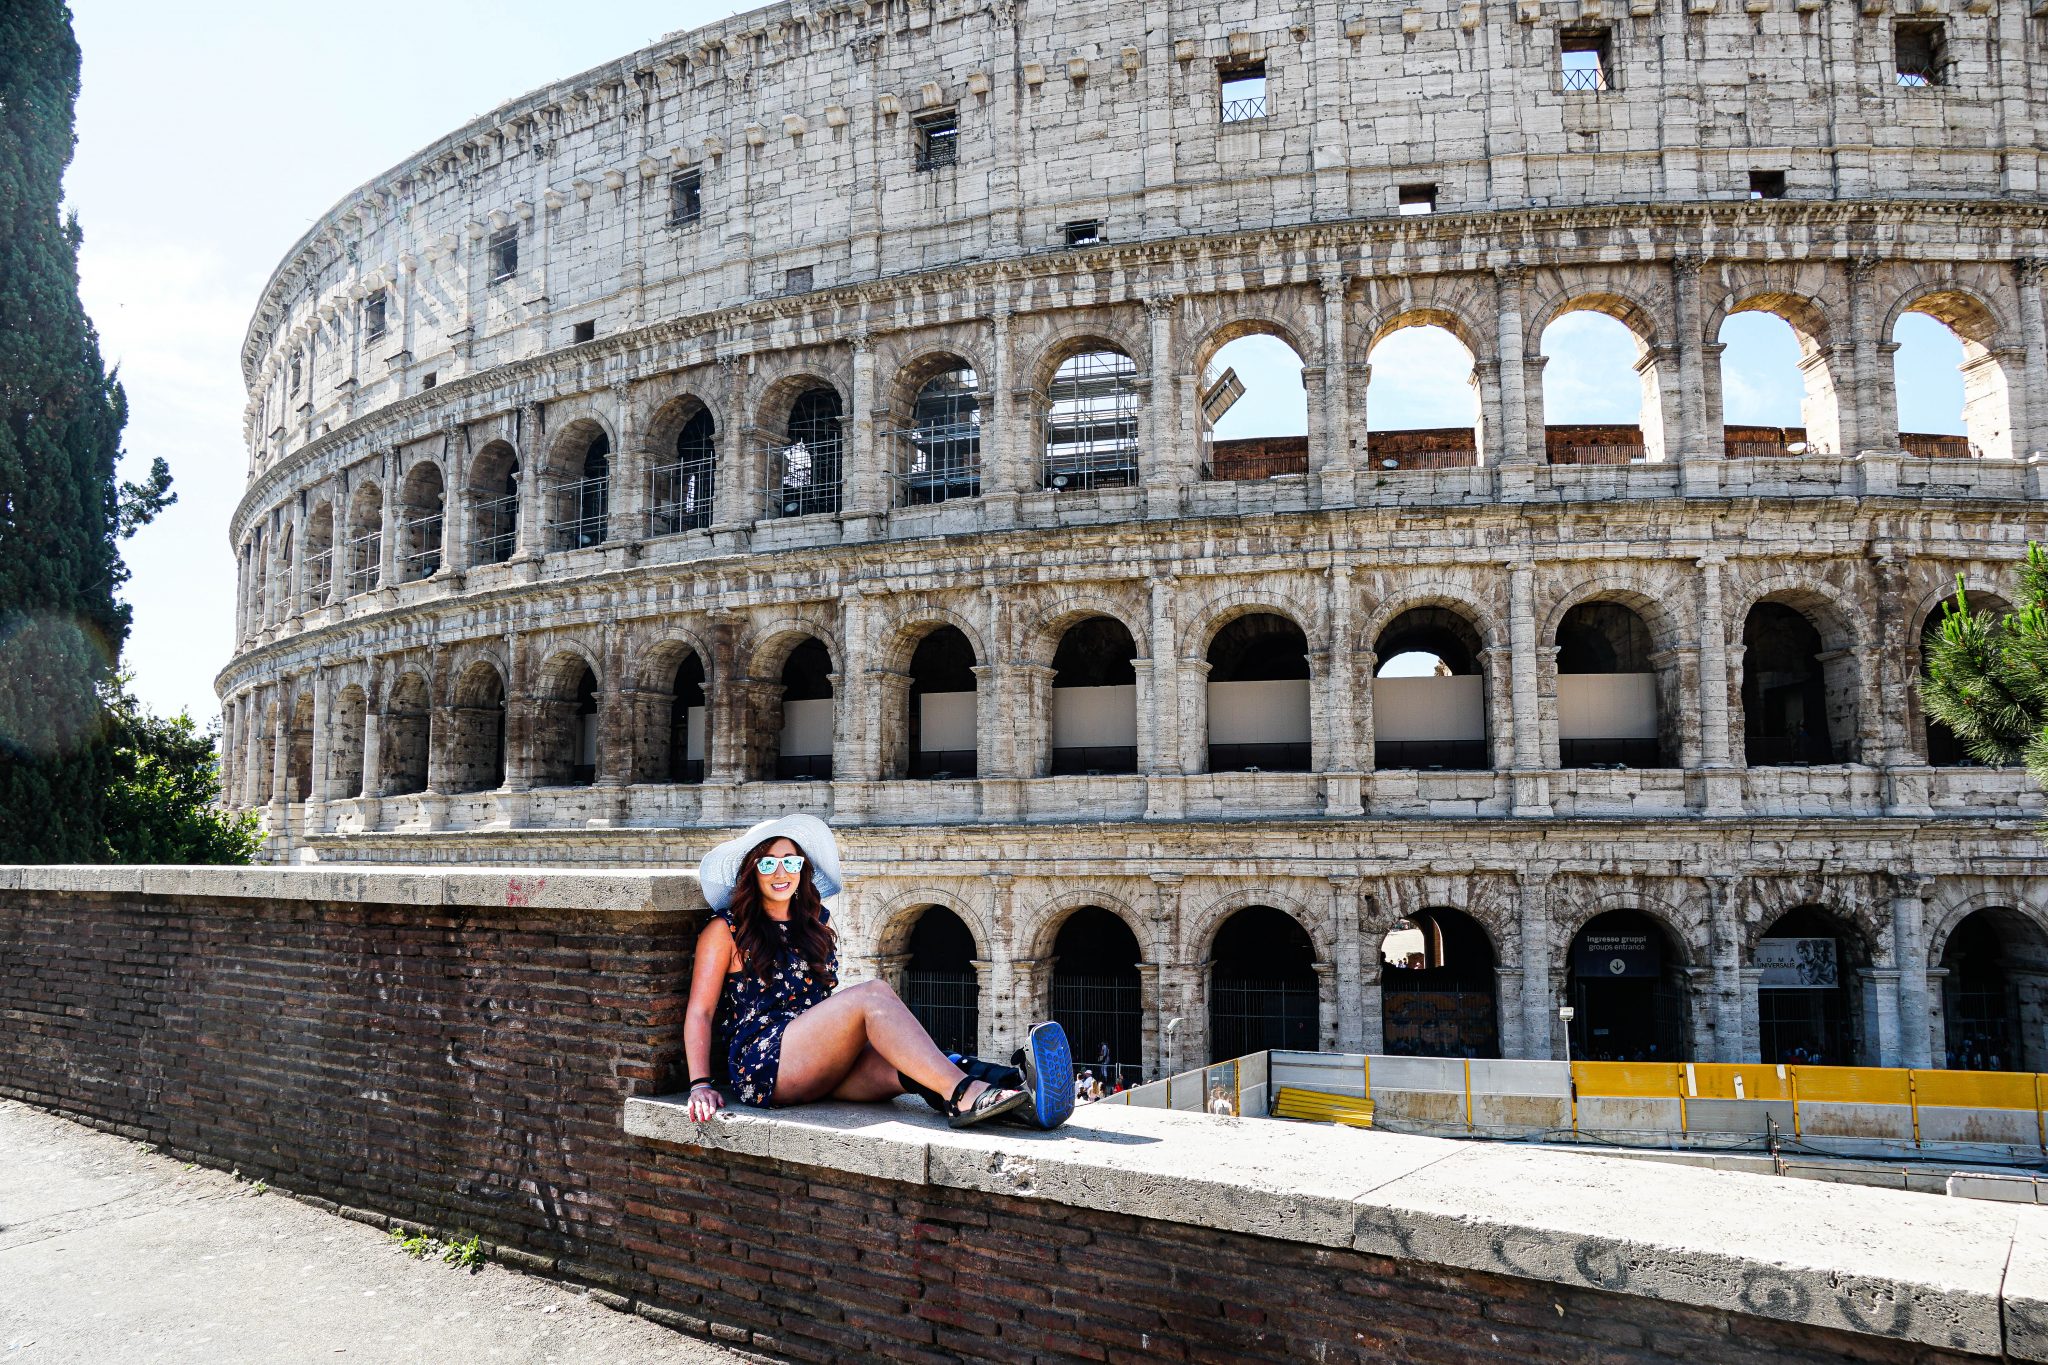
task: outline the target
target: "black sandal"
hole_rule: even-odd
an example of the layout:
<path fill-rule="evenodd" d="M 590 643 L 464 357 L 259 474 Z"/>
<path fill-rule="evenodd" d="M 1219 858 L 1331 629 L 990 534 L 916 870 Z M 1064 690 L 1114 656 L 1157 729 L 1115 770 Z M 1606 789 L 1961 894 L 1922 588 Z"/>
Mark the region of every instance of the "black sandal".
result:
<path fill-rule="evenodd" d="M 1005 1089 L 988 1083 L 973 1102 L 964 1109 L 960 1105 L 963 1096 L 976 1079 L 972 1075 L 963 1077 L 944 1107 L 950 1127 L 958 1128 L 973 1125 L 1020 1108 L 1029 1103 L 1031 1098 L 1026 1091 Z"/>

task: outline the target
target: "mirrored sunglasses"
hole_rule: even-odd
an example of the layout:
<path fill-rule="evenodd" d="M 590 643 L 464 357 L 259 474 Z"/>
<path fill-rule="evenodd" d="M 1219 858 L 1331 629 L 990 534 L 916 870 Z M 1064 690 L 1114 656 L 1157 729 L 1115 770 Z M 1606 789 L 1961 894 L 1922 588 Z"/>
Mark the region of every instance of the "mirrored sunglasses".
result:
<path fill-rule="evenodd" d="M 779 866 L 782 871 L 793 874 L 800 873 L 806 862 L 804 855 L 789 855 L 781 857 L 763 856 L 757 860 L 757 872 L 763 875 L 773 874 Z"/>

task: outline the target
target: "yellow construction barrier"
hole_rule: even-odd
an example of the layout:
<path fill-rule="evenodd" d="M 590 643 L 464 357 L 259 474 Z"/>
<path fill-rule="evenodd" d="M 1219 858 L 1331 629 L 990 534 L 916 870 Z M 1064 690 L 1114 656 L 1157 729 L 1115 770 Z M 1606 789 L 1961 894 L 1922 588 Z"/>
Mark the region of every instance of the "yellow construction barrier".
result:
<path fill-rule="evenodd" d="M 1360 1128 L 1371 1128 L 1374 1105 L 1370 1100 L 1295 1087 L 1283 1087 L 1277 1093 L 1271 1111 L 1273 1117 L 1315 1122 L 1330 1122 Z"/>

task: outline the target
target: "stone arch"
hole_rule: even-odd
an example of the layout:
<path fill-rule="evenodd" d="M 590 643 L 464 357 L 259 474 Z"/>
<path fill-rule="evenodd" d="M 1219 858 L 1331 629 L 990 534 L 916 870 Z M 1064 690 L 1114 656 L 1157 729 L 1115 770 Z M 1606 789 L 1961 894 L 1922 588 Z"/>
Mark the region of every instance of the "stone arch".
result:
<path fill-rule="evenodd" d="M 1282 911 L 1295 920 L 1311 940 L 1318 962 L 1334 960 L 1334 927 L 1330 924 L 1327 906 L 1317 906 L 1293 890 L 1266 883 L 1255 885 L 1241 885 L 1216 893 L 1191 909 L 1184 899 L 1179 937 L 1188 960 L 1199 963 L 1212 959 L 1216 936 L 1230 919 L 1244 909 L 1261 905 Z"/>
<path fill-rule="evenodd" d="M 984 389 L 996 369 L 987 348 L 962 337 L 948 337 L 941 340 L 913 342 L 900 356 L 891 356 L 889 376 L 879 386 L 883 399 L 877 410 L 878 415 L 887 414 L 892 420 L 907 417 L 922 387 L 938 376 L 960 368 L 972 370 Z"/>
<path fill-rule="evenodd" d="M 1374 898 L 1372 931 L 1382 934 L 1394 921 L 1431 908 L 1452 908 L 1474 920 L 1486 933 L 1497 962 L 1508 966 L 1522 961 L 1518 894 L 1509 879 L 1450 874 L 1421 875 L 1388 877 L 1369 884 L 1368 891 Z"/>
<path fill-rule="evenodd" d="M 805 615 L 794 615 L 774 618 L 751 625 L 735 654 L 745 662 L 744 675 L 755 680 L 771 679 L 779 674 L 791 651 L 801 644 L 805 638 L 815 638 L 826 648 L 834 673 L 843 671 L 843 658 L 836 632 L 823 621 Z"/>
<path fill-rule="evenodd" d="M 926 600 L 898 601 L 897 609 L 887 621 L 877 623 L 870 636 L 876 643 L 874 658 L 877 667 L 894 672 L 906 671 L 918 644 L 933 631 L 946 626 L 955 627 L 966 637 L 978 664 L 988 664 L 990 652 L 980 628 L 968 614 L 948 604 Z"/>
<path fill-rule="evenodd" d="M 478 650 L 454 672 L 450 712 L 451 729 L 447 749 L 448 787 L 451 792 L 491 791 L 503 785 L 508 770 L 507 715 L 509 696 L 508 673 L 496 651 Z"/>
<path fill-rule="evenodd" d="M 1092 906 L 1106 910 L 1121 920 L 1137 941 L 1142 960 L 1158 962 L 1161 949 L 1156 933 L 1147 929 L 1148 920 L 1125 898 L 1097 886 L 1056 889 L 1048 893 L 1019 918 L 1018 923 L 1028 926 L 1019 936 L 1027 961 L 1050 957 L 1060 929 L 1077 910 Z"/>
<path fill-rule="evenodd" d="M 1057 327 L 1042 337 L 1020 369 L 1020 374 L 1027 378 L 1030 391 L 1041 396 L 1060 365 L 1073 356 L 1092 350 L 1112 350 L 1129 357 L 1138 368 L 1137 378 L 1142 381 L 1156 369 L 1148 363 L 1149 345 L 1141 332 L 1134 334 L 1114 320 L 1096 317 Z"/>
<path fill-rule="evenodd" d="M 1388 626 L 1408 611 L 1419 608 L 1436 607 L 1447 609 L 1465 617 L 1477 636 L 1483 649 L 1505 648 L 1495 611 L 1464 586 L 1441 579 L 1400 583 L 1380 597 L 1376 605 L 1362 617 L 1354 633 L 1354 648 L 1359 653 L 1371 652 Z"/>
<path fill-rule="evenodd" d="M 517 549 L 520 481 L 526 475 L 517 449 L 506 439 L 493 439 L 482 446 L 471 458 L 466 486 L 469 503 L 469 528 L 468 562 L 471 566 L 500 563 L 511 558 Z"/>
<path fill-rule="evenodd" d="M 878 664 L 875 720 L 880 774 L 886 779 L 902 777 L 972 777 L 981 771 L 980 674 L 990 657 L 981 635 L 966 615 L 944 604 L 921 601 L 908 603 L 875 634 Z M 961 678 L 960 644 L 965 644 L 965 678 Z"/>
<path fill-rule="evenodd" d="M 1616 890 L 1595 897 L 1592 904 L 1576 904 L 1572 913 L 1552 923 L 1554 975 L 1552 984 L 1576 1010 L 1569 1027 L 1573 1056 L 1593 1060 L 1677 1062 L 1697 1056 L 1702 1049 L 1692 933 L 1705 933 L 1657 896 Z M 1606 948 L 1609 970 L 1581 971 L 1577 950 L 1581 935 L 1596 927 L 1609 941 L 1590 940 L 1588 949 Z M 1629 941 L 1646 925 L 1656 941 L 1639 946 Z"/>
<path fill-rule="evenodd" d="M 1556 592 L 1538 629 L 1538 642 L 1554 641 L 1566 615 L 1575 607 L 1605 601 L 1627 606 L 1638 614 L 1650 629 L 1657 649 L 1672 649 L 1685 640 L 1690 621 L 1683 613 L 1683 605 L 1674 606 L 1670 601 L 1645 590 L 1642 574 L 1607 572 L 1574 582 Z"/>
<path fill-rule="evenodd" d="M 1860 759 L 1875 670 L 1862 659 L 1865 636 L 1856 610 L 1842 589 L 1812 576 L 1771 575 L 1732 594 L 1736 605 L 1725 620 L 1740 667 L 1732 671 L 1731 730 L 1744 736 L 1746 760 L 1752 765 L 1853 762 Z M 1752 624 L 1793 648 L 1796 626 L 1780 613 L 1758 617 L 1760 607 L 1789 609 L 1812 631 L 1815 642 L 1801 681 L 1783 683 L 1767 695 L 1762 691 L 1770 660 L 1747 649 Z"/>
<path fill-rule="evenodd" d="M 381 486 L 376 480 L 364 479 L 357 483 L 349 498 L 345 595 L 352 595 L 378 586 L 381 578 L 383 495 Z"/>
<path fill-rule="evenodd" d="M 1907 609 L 1899 671 L 1910 680 L 1905 692 L 1907 706 L 1906 731 L 1908 740 L 1930 766 L 1947 766 L 1974 761 L 1953 731 L 1927 715 L 1920 685 L 1926 678 L 1925 641 L 1929 634 L 1940 630 L 1944 608 L 1958 597 L 1956 581 L 1952 576 L 1943 586 L 1924 589 Z M 2002 593 L 1979 582 L 1971 583 L 1966 572 L 1961 591 L 1969 613 L 2011 614 L 2014 594 Z"/>
<path fill-rule="evenodd" d="M 713 389 L 702 389 L 688 384 L 664 388 L 641 404 L 639 426 L 646 447 L 655 452 L 655 463 L 660 463 L 669 458 L 685 425 L 700 412 L 709 413 L 718 436 L 723 439 L 729 428 L 724 403 Z"/>
<path fill-rule="evenodd" d="M 1730 645 L 1739 645 L 1741 623 L 1755 606 L 1764 601 L 1777 601 L 1793 607 L 1815 620 L 1828 649 L 1854 650 L 1863 647 L 1865 633 L 1860 626 L 1861 613 L 1848 593 L 1839 587 L 1815 576 L 1791 574 L 1772 574 L 1747 582 L 1730 595 L 1724 619 L 1731 632 Z"/>
<path fill-rule="evenodd" d="M 1659 321 L 1664 301 L 1643 293 L 1635 283 L 1618 281 L 1612 278 L 1575 280 L 1558 275 L 1558 283 L 1527 310 L 1524 341 L 1525 355 L 1542 355 L 1542 337 L 1549 326 L 1567 314 L 1582 311 L 1599 312 L 1623 324 L 1637 340 L 1640 355 L 1647 355 L 1666 344 L 1665 329 Z"/>
<path fill-rule="evenodd" d="M 984 961 L 993 957 L 993 938 L 983 909 L 972 900 L 950 889 L 924 885 L 895 892 L 879 906 L 872 908 L 866 919 L 873 927 L 871 940 L 863 947 L 876 958 L 897 955 L 907 951 L 910 935 L 923 910 L 932 906 L 942 907 L 957 916 L 966 926 L 974 939 L 976 956 Z"/>
<path fill-rule="evenodd" d="M 1947 328 L 1962 344 L 1964 399 L 1962 415 L 1972 455 L 2009 460 L 2016 455 L 2013 391 L 2015 377 L 2023 371 L 2024 346 L 2016 330 L 1986 293 L 1953 279 L 1923 281 L 1902 293 L 1888 312 L 1879 341 L 1890 342 L 1899 319 L 1908 312 L 1926 314 Z"/>
<path fill-rule="evenodd" d="M 423 457 L 409 463 L 401 483 L 399 527 L 401 542 L 398 549 L 401 579 L 408 581 L 429 576 L 438 570 L 442 562 L 447 486 L 440 462 L 430 457 Z"/>
<path fill-rule="evenodd" d="M 1889 911 L 1877 909 L 1885 901 L 1862 879 L 1819 876 L 1773 876 L 1748 883 L 1743 921 L 1741 960 L 1745 966 L 1755 962 L 1758 941 L 1789 912 L 1809 906 L 1825 910 L 1856 934 L 1858 947 L 1869 967 L 1888 968 L 1895 965 Z"/>
<path fill-rule="evenodd" d="M 427 789 L 431 735 L 431 686 L 425 668 L 402 664 L 385 695 L 379 764 L 381 793 L 387 797 L 419 793 Z"/>
<path fill-rule="evenodd" d="M 1553 720 L 1544 736 L 1547 763 L 1563 767 L 1621 764 L 1631 768 L 1681 766 L 1697 761 L 1693 716 L 1696 690 L 1689 685 L 1677 648 L 1688 638 L 1683 592 L 1652 593 L 1639 574 L 1607 573 L 1571 585 L 1556 595 L 1539 627 L 1538 694 Z M 1633 614 L 1649 637 L 1649 653 L 1628 665 L 1585 667 L 1565 650 L 1564 632 L 1580 608 L 1620 607 Z"/>
<path fill-rule="evenodd" d="M 549 438 L 542 491 L 547 507 L 548 550 L 580 549 L 599 544 L 608 539 L 611 490 L 623 454 L 611 424 L 588 408 L 581 408 Z"/>
<path fill-rule="evenodd" d="M 1302 631 L 1311 656 L 1328 648 L 1326 615 L 1319 607 L 1297 599 L 1294 594 L 1267 584 L 1256 588 L 1227 589 L 1183 604 L 1183 619 L 1199 620 L 1199 627 L 1186 633 L 1189 657 L 1204 657 L 1218 635 L 1235 621 L 1253 615 L 1279 615 Z"/>
<path fill-rule="evenodd" d="M 1397 332 L 1417 327 L 1435 327 L 1447 332 L 1468 351 L 1476 368 L 1493 360 L 1495 347 L 1485 327 L 1475 325 L 1461 308 L 1404 298 L 1391 304 L 1368 320 L 1361 330 L 1366 339 L 1361 353 L 1368 359 L 1373 350 Z"/>
<path fill-rule="evenodd" d="M 2001 910 L 2009 912 L 2027 921 L 2048 938 L 2048 908 L 2029 903 L 2026 898 L 2002 889 L 1974 893 L 1958 900 L 1944 901 L 1927 935 L 1927 961 L 1932 965 L 1940 962 L 1956 929 L 1972 915 L 1984 910 Z"/>
<path fill-rule="evenodd" d="M 1597 892 L 1592 897 L 1574 901 L 1566 915 L 1550 917 L 1546 925 L 1553 963 L 1560 963 L 1581 930 L 1594 919 L 1606 914 L 1624 911 L 1639 913 L 1656 922 L 1677 948 L 1684 968 L 1706 966 L 1703 955 L 1696 951 L 1696 945 L 1705 943 L 1706 925 L 1703 914 L 1689 913 L 1683 906 L 1643 888 Z"/>
<path fill-rule="evenodd" d="M 665 622 L 659 636 L 637 644 L 622 672 L 628 688 L 632 783 L 699 782 L 709 762 L 712 717 L 712 654 L 709 642 L 687 627 Z M 694 683 L 702 694 L 694 732 L 688 696 L 679 693 L 679 674 L 693 658 L 696 664 Z M 699 750 L 694 755 L 689 751 L 694 742 Z"/>
<path fill-rule="evenodd" d="M 336 689 L 329 724 L 328 790 L 323 799 L 348 800 L 364 795 L 364 743 L 366 728 L 367 704 L 365 688 L 360 683 L 350 682 Z"/>
<path fill-rule="evenodd" d="M 1116 621 L 1129 633 L 1137 649 L 1136 658 L 1149 659 L 1149 638 L 1143 606 L 1106 593 L 1084 590 L 1064 593 L 1041 606 L 1024 633 L 1024 656 L 1027 663 L 1049 666 L 1066 631 L 1084 619 L 1100 616 Z"/>
<path fill-rule="evenodd" d="M 849 411 L 847 400 L 850 384 L 828 374 L 823 366 L 793 365 L 762 382 L 753 406 L 755 423 L 772 445 L 782 441 L 796 401 L 801 395 L 815 389 L 828 390 L 839 402 L 842 415 Z"/>
<path fill-rule="evenodd" d="M 1314 339 L 1319 331 L 1313 320 L 1303 316 L 1285 317 L 1285 308 L 1266 308 L 1237 314 L 1207 324 L 1197 323 L 1201 331 L 1184 344 L 1187 368 L 1199 378 L 1225 345 L 1244 337 L 1260 335 L 1273 337 L 1287 345 L 1306 366 L 1316 364 L 1318 349 Z M 1230 300 L 1234 305 L 1245 301 L 1239 296 Z"/>
<path fill-rule="evenodd" d="M 594 720 L 601 725 L 606 683 L 599 653 L 574 640 L 556 640 L 535 673 L 532 691 L 532 769 L 536 786 L 582 786 L 594 781 L 597 760 Z"/>

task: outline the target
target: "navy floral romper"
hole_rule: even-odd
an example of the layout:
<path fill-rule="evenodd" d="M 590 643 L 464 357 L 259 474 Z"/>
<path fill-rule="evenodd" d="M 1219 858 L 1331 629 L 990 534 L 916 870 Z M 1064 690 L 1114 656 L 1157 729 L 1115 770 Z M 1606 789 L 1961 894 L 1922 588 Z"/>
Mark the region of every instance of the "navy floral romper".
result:
<path fill-rule="evenodd" d="M 740 972 L 727 974 L 714 1022 L 713 1063 L 716 1072 L 722 1060 L 726 1080 L 733 1095 L 745 1105 L 771 1107 L 778 1076 L 783 1034 L 791 1019 L 831 995 L 829 980 L 837 976 L 836 952 L 828 963 L 829 977 L 818 977 L 785 942 L 766 977 Z M 717 916 L 735 928 L 730 910 L 716 910 Z M 830 910 L 821 907 L 821 921 L 829 924 Z M 776 932 L 786 934 L 786 928 L 778 923 Z"/>

